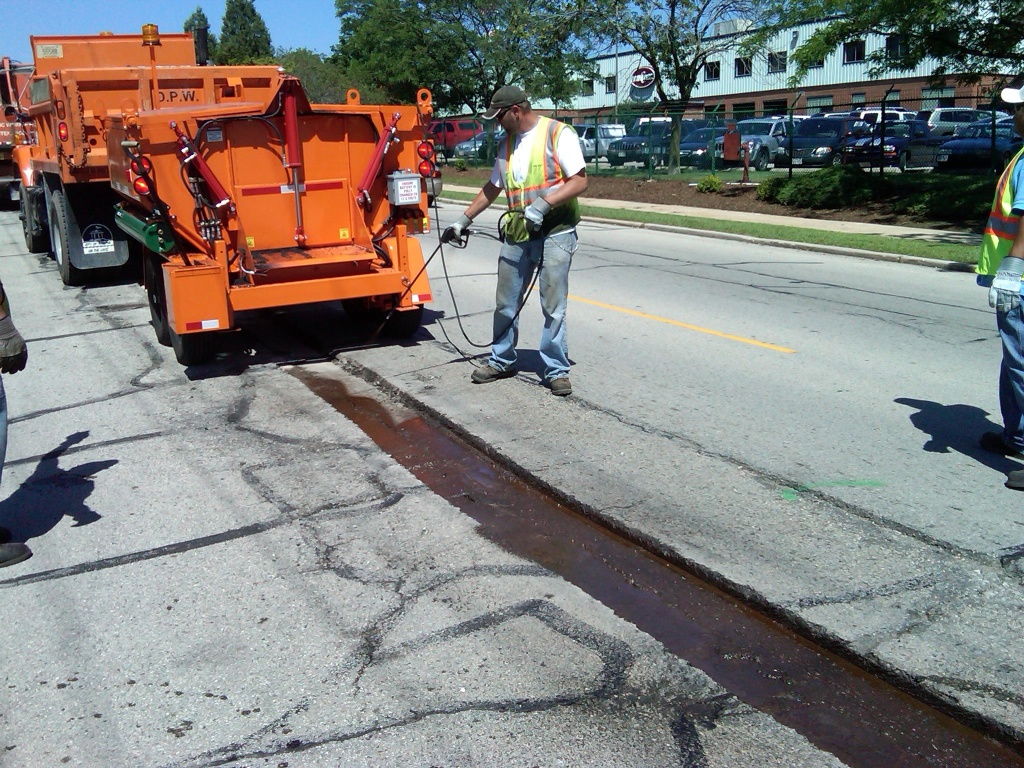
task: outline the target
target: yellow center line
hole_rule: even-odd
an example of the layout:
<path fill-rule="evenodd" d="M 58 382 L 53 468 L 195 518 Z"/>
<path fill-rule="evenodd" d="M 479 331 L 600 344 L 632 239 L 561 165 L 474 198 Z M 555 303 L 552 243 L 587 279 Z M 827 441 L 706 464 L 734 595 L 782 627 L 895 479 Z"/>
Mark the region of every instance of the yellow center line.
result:
<path fill-rule="evenodd" d="M 796 350 L 752 339 L 697 326 L 667 318 L 661 317 L 638 311 L 572 295 L 568 297 L 572 300 L 602 308 L 651 320 L 695 331 L 784 353 L 795 353 Z"/>

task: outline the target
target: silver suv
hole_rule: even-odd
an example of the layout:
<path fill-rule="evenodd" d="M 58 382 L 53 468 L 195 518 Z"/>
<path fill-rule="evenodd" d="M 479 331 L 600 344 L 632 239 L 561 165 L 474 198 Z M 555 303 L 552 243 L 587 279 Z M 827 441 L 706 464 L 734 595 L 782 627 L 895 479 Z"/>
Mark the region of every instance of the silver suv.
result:
<path fill-rule="evenodd" d="M 957 127 L 967 123 L 971 123 L 989 117 L 990 113 L 972 108 L 960 107 L 935 108 L 925 118 L 918 112 L 918 118 L 927 120 L 931 134 L 937 136 L 952 135 Z"/>
<path fill-rule="evenodd" d="M 585 125 L 574 126 L 578 134 L 585 159 L 592 160 L 596 157 L 606 157 L 611 142 L 624 137 L 627 132 L 624 124 L 611 124 Z"/>

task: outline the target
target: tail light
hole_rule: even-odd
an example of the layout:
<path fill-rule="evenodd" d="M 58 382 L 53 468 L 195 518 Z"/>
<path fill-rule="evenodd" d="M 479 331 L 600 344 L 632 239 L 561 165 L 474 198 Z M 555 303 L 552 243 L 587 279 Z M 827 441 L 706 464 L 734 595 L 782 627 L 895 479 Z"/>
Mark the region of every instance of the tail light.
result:
<path fill-rule="evenodd" d="M 152 161 L 147 157 L 143 156 L 139 156 L 131 160 L 131 171 L 138 176 L 142 176 L 149 175 L 152 171 Z"/>
<path fill-rule="evenodd" d="M 69 133 L 67 125 L 64 121 L 58 124 L 58 134 L 59 138 L 62 142 L 67 141 L 69 137 Z"/>
<path fill-rule="evenodd" d="M 422 160 L 433 160 L 435 153 L 434 145 L 428 141 L 422 141 L 417 147 L 417 153 Z"/>
<path fill-rule="evenodd" d="M 426 177 L 433 177 L 436 172 L 436 166 L 431 160 L 422 160 L 418 166 L 418 171 L 421 176 Z"/>
<path fill-rule="evenodd" d="M 139 177 L 134 180 L 133 187 L 136 193 L 143 196 L 149 196 L 151 192 L 148 182 L 145 178 Z"/>

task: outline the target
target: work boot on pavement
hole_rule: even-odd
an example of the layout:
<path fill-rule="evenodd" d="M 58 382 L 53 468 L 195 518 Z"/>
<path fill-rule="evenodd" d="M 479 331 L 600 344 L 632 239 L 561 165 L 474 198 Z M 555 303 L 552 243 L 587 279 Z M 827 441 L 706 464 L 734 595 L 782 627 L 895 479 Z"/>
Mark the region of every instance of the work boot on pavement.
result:
<path fill-rule="evenodd" d="M 499 380 L 512 377 L 516 375 L 516 371 L 510 368 L 503 370 L 498 369 L 488 364 L 475 369 L 471 376 L 472 381 L 477 384 L 488 383 Z"/>
<path fill-rule="evenodd" d="M 24 543 L 6 543 L 0 545 L 0 568 L 16 564 L 31 557 L 32 553 L 30 549 Z"/>
<path fill-rule="evenodd" d="M 572 393 L 572 387 L 569 378 L 565 376 L 553 379 L 550 383 L 550 388 L 553 395 L 560 396 L 566 396 Z"/>

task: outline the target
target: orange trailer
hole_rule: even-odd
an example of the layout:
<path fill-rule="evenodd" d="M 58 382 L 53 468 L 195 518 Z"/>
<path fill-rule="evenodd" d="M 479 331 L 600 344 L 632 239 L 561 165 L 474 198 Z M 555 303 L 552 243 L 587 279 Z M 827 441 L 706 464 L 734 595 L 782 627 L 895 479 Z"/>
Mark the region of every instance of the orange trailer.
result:
<path fill-rule="evenodd" d="M 351 317 L 385 324 L 384 331 L 397 336 L 411 335 L 419 327 L 424 305 L 431 297 L 419 242 L 409 235 L 428 231 L 426 180 L 436 173 L 433 145 L 424 138 L 433 112 L 431 93 L 421 89 L 416 104 L 407 106 L 363 105 L 356 90 L 348 91 L 346 104 L 309 104 L 300 82 L 274 66 L 222 67 L 157 65 L 146 67 L 79 69 L 63 73 L 82 93 L 123 91 L 115 109 L 106 101 L 97 141 L 83 159 L 103 157 L 102 174 L 117 200 L 111 207 L 114 226 L 143 260 L 145 286 L 158 339 L 173 346 L 178 361 L 186 365 L 202 362 L 211 355 L 213 334 L 234 328 L 238 312 L 340 299 Z M 60 196 L 51 193 L 51 229 L 65 247 Z"/>

